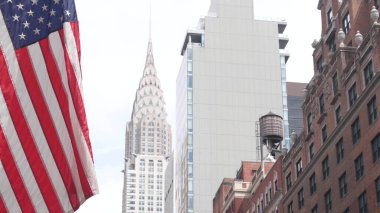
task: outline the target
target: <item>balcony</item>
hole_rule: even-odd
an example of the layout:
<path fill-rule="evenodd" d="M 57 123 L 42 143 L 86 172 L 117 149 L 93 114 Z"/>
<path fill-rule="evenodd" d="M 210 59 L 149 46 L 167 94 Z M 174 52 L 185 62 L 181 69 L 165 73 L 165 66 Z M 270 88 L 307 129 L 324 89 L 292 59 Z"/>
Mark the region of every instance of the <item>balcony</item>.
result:
<path fill-rule="evenodd" d="M 280 49 L 284 49 L 289 41 L 289 39 L 287 35 L 285 34 L 279 34 L 279 47 Z"/>

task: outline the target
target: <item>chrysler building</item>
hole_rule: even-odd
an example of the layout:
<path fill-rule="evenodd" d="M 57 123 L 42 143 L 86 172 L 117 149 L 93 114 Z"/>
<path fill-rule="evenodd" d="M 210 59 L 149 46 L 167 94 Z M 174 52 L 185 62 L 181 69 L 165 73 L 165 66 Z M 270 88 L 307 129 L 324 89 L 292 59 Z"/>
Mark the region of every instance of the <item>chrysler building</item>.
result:
<path fill-rule="evenodd" d="M 167 161 L 171 148 L 171 127 L 167 121 L 167 114 L 164 107 L 165 103 L 159 79 L 158 79 L 153 56 L 151 39 L 149 39 L 145 68 L 136 93 L 131 117 L 126 129 L 124 178 L 123 197 L 123 204 L 122 213 L 146 212 L 159 213 L 164 211 L 164 177 Z"/>

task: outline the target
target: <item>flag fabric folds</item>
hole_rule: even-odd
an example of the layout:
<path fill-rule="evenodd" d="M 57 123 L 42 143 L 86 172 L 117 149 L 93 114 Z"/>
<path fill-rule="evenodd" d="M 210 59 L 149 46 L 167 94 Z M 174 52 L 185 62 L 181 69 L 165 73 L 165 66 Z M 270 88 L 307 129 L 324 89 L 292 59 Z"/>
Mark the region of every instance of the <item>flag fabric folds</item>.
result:
<path fill-rule="evenodd" d="M 0 212 L 73 212 L 87 199 L 98 192 L 90 141 L 83 100 L 80 58 L 80 47 L 78 23 L 74 0 L 0 0 L 0 156 Z"/>

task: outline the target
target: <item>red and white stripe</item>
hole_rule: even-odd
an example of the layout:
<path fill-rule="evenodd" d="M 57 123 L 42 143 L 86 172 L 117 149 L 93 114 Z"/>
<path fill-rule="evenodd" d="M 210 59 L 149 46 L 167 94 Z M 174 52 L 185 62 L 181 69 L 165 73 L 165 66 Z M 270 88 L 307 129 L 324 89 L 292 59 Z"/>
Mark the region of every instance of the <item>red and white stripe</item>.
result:
<path fill-rule="evenodd" d="M 0 154 L 0 212 L 71 212 L 76 209 L 88 198 L 98 192 L 86 118 L 82 96 L 82 91 L 78 26 L 77 23 L 65 23 L 63 29 L 57 32 L 50 34 L 48 38 L 22 49 L 14 50 L 0 10 Z"/>

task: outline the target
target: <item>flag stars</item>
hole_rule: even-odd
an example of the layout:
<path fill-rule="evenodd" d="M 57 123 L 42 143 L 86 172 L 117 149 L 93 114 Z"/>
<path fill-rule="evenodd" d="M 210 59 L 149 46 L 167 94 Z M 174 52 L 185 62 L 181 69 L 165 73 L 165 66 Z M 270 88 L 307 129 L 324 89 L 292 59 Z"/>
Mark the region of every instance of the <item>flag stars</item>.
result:
<path fill-rule="evenodd" d="M 47 11 L 48 9 L 48 7 L 45 3 L 42 7 L 42 11 Z"/>
<path fill-rule="evenodd" d="M 55 5 L 56 4 L 59 4 L 60 2 L 60 0 L 54 0 Z"/>
<path fill-rule="evenodd" d="M 44 22 L 44 18 L 43 17 L 39 17 L 38 20 L 39 23 L 43 23 Z"/>
<path fill-rule="evenodd" d="M 25 40 L 26 39 L 26 35 L 22 33 L 19 35 L 20 39 L 21 40 Z"/>
<path fill-rule="evenodd" d="M 12 3 L 12 0 L 7 0 L 7 3 Z"/>
<path fill-rule="evenodd" d="M 33 17 L 34 13 L 32 10 L 30 10 L 27 12 L 28 16 Z"/>
<path fill-rule="evenodd" d="M 33 5 L 37 5 L 39 0 L 31 0 L 32 4 Z"/>
<path fill-rule="evenodd" d="M 29 24 L 26 20 L 23 24 L 24 26 L 24 28 L 29 28 L 30 22 Z"/>
<path fill-rule="evenodd" d="M 16 13 L 13 17 L 12 15 L 13 21 L 19 21 L 20 15 L 19 17 Z"/>
<path fill-rule="evenodd" d="M 70 17 L 70 16 L 71 12 L 70 14 L 69 10 L 65 10 L 65 15 L 69 17 Z"/>
<path fill-rule="evenodd" d="M 51 16 L 55 16 L 56 15 L 56 11 L 52 9 L 51 8 L 50 14 Z"/>
<path fill-rule="evenodd" d="M 24 8 L 23 9 L 24 5 L 20 3 L 17 5 L 15 6 L 19 9 L 17 10 L 23 10 Z"/>
<path fill-rule="evenodd" d="M 59 18 L 62 23 L 64 17 L 62 16 Z"/>
<path fill-rule="evenodd" d="M 52 27 L 52 23 L 50 21 L 47 25 L 49 29 Z"/>
<path fill-rule="evenodd" d="M 35 35 L 40 35 L 40 29 L 37 28 L 33 30 Z"/>

